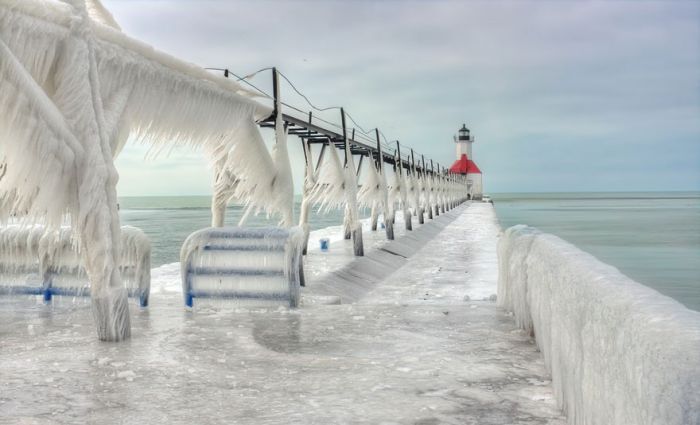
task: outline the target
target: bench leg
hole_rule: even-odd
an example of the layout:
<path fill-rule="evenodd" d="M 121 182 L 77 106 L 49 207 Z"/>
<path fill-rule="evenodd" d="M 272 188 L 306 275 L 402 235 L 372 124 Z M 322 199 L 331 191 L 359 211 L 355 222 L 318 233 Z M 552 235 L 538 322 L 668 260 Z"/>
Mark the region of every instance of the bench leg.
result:
<path fill-rule="evenodd" d="M 43 300 L 45 304 L 48 304 L 52 302 L 52 295 L 51 288 L 49 287 L 45 287 L 43 293 Z"/>
<path fill-rule="evenodd" d="M 143 292 L 142 292 L 139 297 L 139 303 L 140 307 L 144 307 L 142 308 L 148 307 L 149 300 L 149 296 L 147 293 Z"/>

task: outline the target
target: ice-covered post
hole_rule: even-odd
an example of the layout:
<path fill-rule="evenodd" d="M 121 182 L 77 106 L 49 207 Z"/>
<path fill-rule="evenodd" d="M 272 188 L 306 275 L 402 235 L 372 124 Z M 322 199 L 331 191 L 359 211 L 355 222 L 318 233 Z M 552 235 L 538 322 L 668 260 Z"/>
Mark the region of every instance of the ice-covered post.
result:
<path fill-rule="evenodd" d="M 433 214 L 431 201 L 432 189 L 432 183 L 431 181 L 432 177 L 427 171 L 424 155 L 421 155 L 421 159 L 423 172 L 424 184 L 424 197 L 425 205 L 427 208 L 428 219 L 433 220 Z"/>
<path fill-rule="evenodd" d="M 412 230 L 412 218 L 410 210 L 408 206 L 406 188 L 406 180 L 403 176 L 403 162 L 401 157 L 400 148 L 400 144 L 398 140 L 396 141 L 397 147 L 398 162 L 397 167 L 399 172 L 400 188 L 400 194 L 403 213 L 405 222 L 405 226 L 406 230 Z"/>
<path fill-rule="evenodd" d="M 378 219 L 380 208 L 380 200 L 374 199 L 372 202 L 370 218 L 370 225 L 371 231 L 377 231 L 378 223 Z M 367 149 L 368 154 L 370 159 L 370 167 L 374 167 L 377 170 L 377 166 L 376 162 L 373 157 L 371 149 Z M 379 175 L 379 171 L 376 171 L 378 175 Z M 359 174 L 358 177 L 359 180 Z"/>
<path fill-rule="evenodd" d="M 439 190 L 440 195 L 439 204 L 440 212 L 445 214 L 446 210 L 445 205 L 446 185 L 445 178 L 442 168 L 440 164 L 438 164 L 438 173 L 440 192 Z"/>
<path fill-rule="evenodd" d="M 315 184 L 315 172 L 313 164 L 313 159 L 309 140 L 302 139 L 305 161 L 305 175 L 303 187 L 303 192 L 300 213 L 299 225 L 302 229 L 304 233 L 303 255 L 307 254 L 309 234 L 310 234 L 309 219 L 311 204 L 310 194 Z M 312 122 L 312 112 L 309 112 L 309 126 Z M 307 136 L 311 136 L 311 130 Z"/>
<path fill-rule="evenodd" d="M 445 202 L 445 208 L 448 212 L 451 208 L 451 177 L 449 173 L 450 172 L 446 170 L 445 179 L 446 179 Z"/>
<path fill-rule="evenodd" d="M 439 208 L 439 200 L 438 196 L 439 186 L 439 181 L 435 172 L 434 164 L 431 158 L 431 171 L 432 177 L 431 175 L 432 183 L 432 197 L 434 205 L 434 214 L 436 217 L 440 215 Z"/>
<path fill-rule="evenodd" d="M 83 146 L 85 157 L 77 168 L 78 222 L 74 224 L 79 228 L 87 273 L 90 281 L 92 311 L 99 340 L 107 341 L 118 341 L 130 338 L 131 332 L 127 292 L 122 282 L 119 267 L 121 241 L 116 189 L 118 174 L 114 165 L 112 150 L 106 126 L 96 59 L 94 49 L 95 42 L 91 22 L 83 0 L 71 0 L 71 4 L 79 13 L 80 24 L 71 26 L 72 33 L 64 47 L 64 53 L 58 63 L 59 68 L 54 75 L 56 92 L 67 96 L 56 98 L 56 104 L 62 112 L 74 135 Z M 84 105 L 76 109 L 75 104 Z"/>
<path fill-rule="evenodd" d="M 226 193 L 221 186 L 221 182 L 223 181 L 225 171 L 223 165 L 226 159 L 218 159 L 214 165 L 213 182 L 213 191 L 211 203 L 211 212 L 212 216 L 211 225 L 213 227 L 223 227 L 225 220 L 225 213 L 228 199 L 227 198 Z"/>
<path fill-rule="evenodd" d="M 411 149 L 411 157 L 415 182 L 414 187 L 416 201 L 418 220 L 419 224 L 424 224 L 424 213 L 423 206 L 421 202 L 421 194 L 423 186 L 421 179 L 421 174 L 417 170 L 414 153 L 413 149 Z"/>
<path fill-rule="evenodd" d="M 353 241 L 354 253 L 357 256 L 364 256 L 362 232 L 362 225 L 358 218 L 357 191 L 357 182 L 356 171 L 350 148 L 350 144 L 347 137 L 346 120 L 344 109 L 341 107 L 341 116 L 345 154 L 345 183 L 346 205 L 346 223 L 350 229 Z"/>
<path fill-rule="evenodd" d="M 390 217 L 390 210 L 387 186 L 386 178 L 383 164 L 384 160 L 381 144 L 379 130 L 375 127 L 375 133 L 377 145 L 377 151 L 376 166 L 380 175 L 380 179 L 383 189 L 382 211 L 387 238 L 389 240 L 394 240 L 394 235 L 393 226 L 394 222 L 393 217 Z"/>
<path fill-rule="evenodd" d="M 227 155 L 217 151 L 214 155 L 215 156 L 212 188 L 211 213 L 212 214 L 211 227 L 223 227 L 225 223 L 225 216 L 228 201 L 235 189 L 235 185 L 230 183 L 235 180 L 228 178 L 225 166 Z M 224 77 L 228 79 L 229 73 L 227 68 L 224 72 Z M 215 157 L 221 155 L 217 158 Z"/>
<path fill-rule="evenodd" d="M 349 240 L 352 238 L 352 214 L 349 203 L 346 204 L 344 211 L 344 220 L 343 224 L 344 230 L 344 239 Z M 344 132 L 344 142 L 345 144 L 344 149 L 345 153 L 344 168 L 347 169 L 348 167 L 348 159 L 347 138 Z M 352 139 L 354 139 L 354 130 L 353 128 Z M 347 170 L 346 173 L 345 180 L 347 180 Z M 347 182 L 345 182 L 346 186 L 347 188 Z M 350 156 L 352 159 L 352 154 Z"/>

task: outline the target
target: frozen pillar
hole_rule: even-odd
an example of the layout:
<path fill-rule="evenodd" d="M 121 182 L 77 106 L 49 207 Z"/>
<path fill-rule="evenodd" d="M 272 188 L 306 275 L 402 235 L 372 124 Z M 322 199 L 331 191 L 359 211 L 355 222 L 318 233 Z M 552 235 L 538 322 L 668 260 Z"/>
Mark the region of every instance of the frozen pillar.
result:
<path fill-rule="evenodd" d="M 345 109 L 341 108 L 341 115 L 345 153 L 345 166 L 344 170 L 345 174 L 345 187 L 346 203 L 344 223 L 345 238 L 348 239 L 351 237 L 353 241 L 353 248 L 355 256 L 364 256 L 362 229 L 362 225 L 358 216 L 357 193 L 357 174 L 346 131 L 346 120 L 344 110 Z"/>
<path fill-rule="evenodd" d="M 371 209 L 371 231 L 375 231 L 377 230 L 378 222 L 378 206 L 376 202 L 374 202 Z"/>
<path fill-rule="evenodd" d="M 71 26 L 72 33 L 65 45 L 64 54 L 59 57 L 53 77 L 56 89 L 55 104 L 65 115 L 66 120 L 77 139 L 83 147 L 85 157 L 76 170 L 79 212 L 76 225 L 80 233 L 86 270 L 90 281 L 92 310 L 99 339 L 105 341 L 119 341 L 129 338 L 131 332 L 127 293 L 122 283 L 118 263 L 120 256 L 120 226 L 117 205 L 116 187 L 118 175 L 113 163 L 112 150 L 106 127 L 94 52 L 90 21 L 83 1 L 72 0 L 71 4 L 79 11 L 82 25 Z M 75 108 L 81 102 L 85 107 Z"/>
<path fill-rule="evenodd" d="M 303 255 L 307 255 L 309 234 L 310 234 L 309 218 L 311 206 L 310 193 L 315 183 L 315 174 L 313 166 L 310 146 L 307 140 L 302 142 L 305 154 L 305 175 L 300 213 L 299 225 L 304 232 Z"/>

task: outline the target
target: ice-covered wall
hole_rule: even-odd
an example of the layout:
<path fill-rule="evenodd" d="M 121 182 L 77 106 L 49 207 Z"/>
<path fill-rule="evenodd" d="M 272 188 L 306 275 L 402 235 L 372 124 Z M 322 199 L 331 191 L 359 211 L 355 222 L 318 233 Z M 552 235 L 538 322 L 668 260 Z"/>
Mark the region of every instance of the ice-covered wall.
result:
<path fill-rule="evenodd" d="M 700 312 L 691 311 L 676 301 L 630 279 L 611 266 L 607 265 L 559 238 L 526 226 L 516 226 L 508 229 L 499 241 L 499 270 L 498 303 L 514 313 L 517 324 L 525 330 L 532 331 L 551 374 L 555 393 L 571 424 L 633 424 L 684 425 L 700 423 Z"/>

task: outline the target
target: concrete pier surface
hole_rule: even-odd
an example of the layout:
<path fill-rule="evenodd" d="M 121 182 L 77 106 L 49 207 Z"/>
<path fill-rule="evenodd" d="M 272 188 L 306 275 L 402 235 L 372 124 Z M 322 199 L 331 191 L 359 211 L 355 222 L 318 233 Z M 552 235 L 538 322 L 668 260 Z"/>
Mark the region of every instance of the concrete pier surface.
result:
<path fill-rule="evenodd" d="M 344 252 L 352 241 L 332 240 L 329 254 L 316 252 L 313 237 L 307 265 L 308 287 L 303 291 L 307 301 L 300 309 L 243 308 L 213 303 L 188 312 L 183 309 L 181 295 L 168 290 L 176 265 L 154 270 L 154 292 L 148 310 L 132 309 L 132 339 L 122 343 L 103 343 L 95 338 L 89 303 L 64 299 L 49 307 L 27 298 L 0 298 L 0 423 L 45 424 L 63 423 L 214 424 L 565 424 L 555 402 L 540 353 L 529 336 L 517 330 L 511 316 L 496 307 L 491 295 L 496 293 L 497 264 L 495 248 L 499 230 L 491 204 L 471 203 L 454 209 L 410 233 L 388 244 L 380 232 L 365 232 L 366 259 L 356 259 Z M 372 283 L 354 291 L 339 291 L 340 306 L 313 301 L 333 298 L 334 275 L 349 285 L 366 272 Z M 385 276 L 393 260 L 397 266 Z"/>

